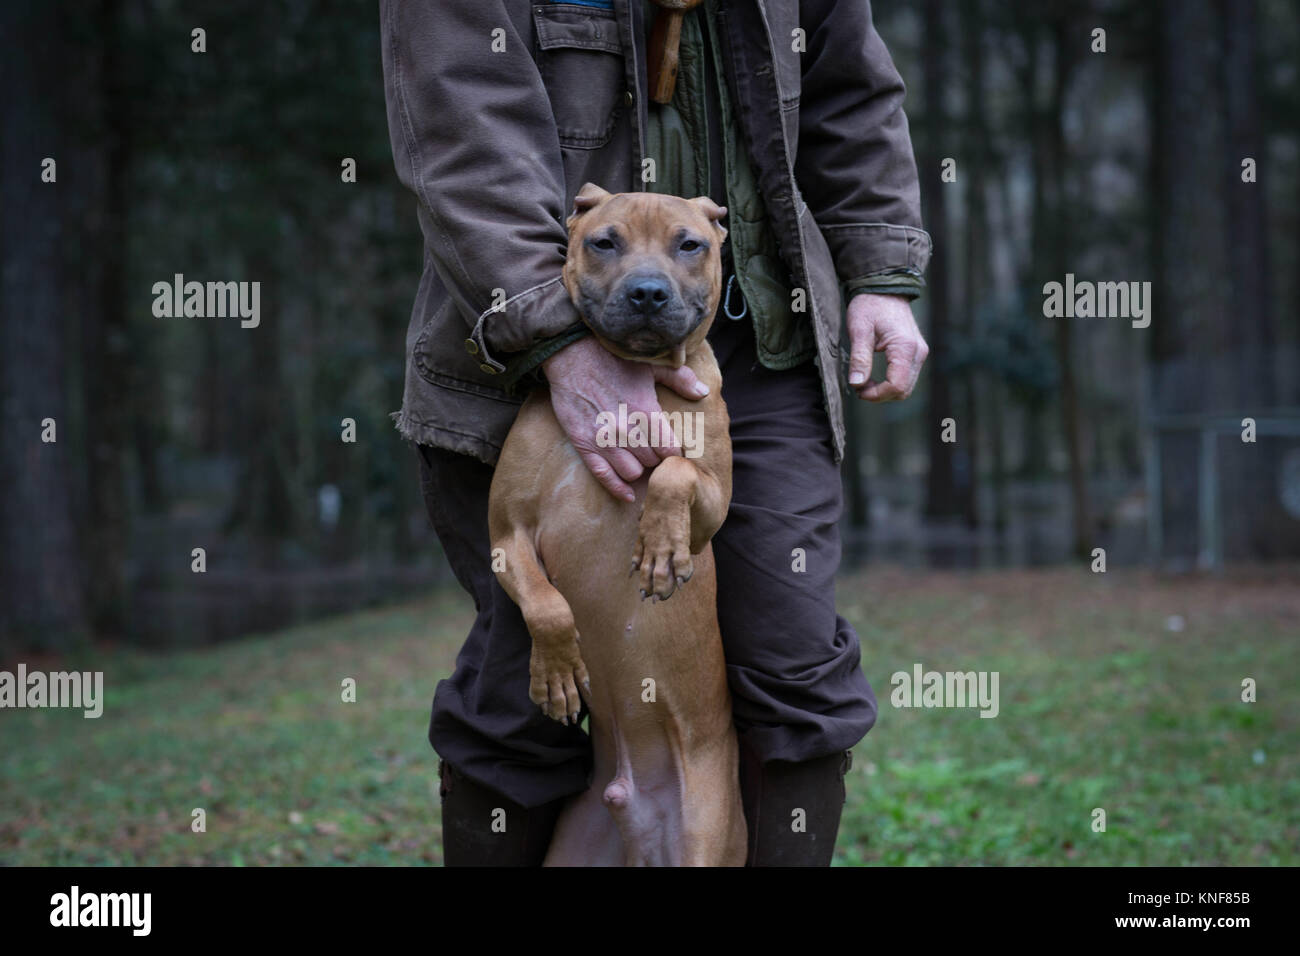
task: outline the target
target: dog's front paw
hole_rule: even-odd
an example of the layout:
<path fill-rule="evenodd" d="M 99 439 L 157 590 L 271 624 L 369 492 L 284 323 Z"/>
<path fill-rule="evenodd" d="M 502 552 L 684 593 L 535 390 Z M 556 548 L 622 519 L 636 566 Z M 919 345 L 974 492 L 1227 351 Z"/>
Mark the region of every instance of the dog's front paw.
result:
<path fill-rule="evenodd" d="M 566 724 L 577 724 L 580 717 L 581 699 L 578 687 L 589 690 L 589 676 L 582 660 L 575 628 L 569 635 L 542 641 L 534 639 L 530 663 L 530 699 L 539 706 L 545 715 Z"/>
<path fill-rule="evenodd" d="M 694 570 L 690 549 L 689 514 L 686 510 L 653 508 L 648 505 L 640 520 L 638 540 L 633 558 L 633 573 L 640 571 L 641 598 L 654 597 L 665 601 L 675 592 L 676 588 L 690 580 Z"/>

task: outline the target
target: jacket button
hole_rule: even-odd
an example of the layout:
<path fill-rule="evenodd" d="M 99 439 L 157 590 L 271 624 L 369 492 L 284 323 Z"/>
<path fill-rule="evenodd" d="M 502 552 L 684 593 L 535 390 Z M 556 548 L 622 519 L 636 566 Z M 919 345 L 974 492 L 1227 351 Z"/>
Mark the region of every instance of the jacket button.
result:
<path fill-rule="evenodd" d="M 471 338 L 465 340 L 465 348 L 470 355 L 478 355 L 479 349 L 475 341 Z"/>
<path fill-rule="evenodd" d="M 626 106 L 630 107 L 634 104 L 635 100 L 634 93 L 630 90 L 625 92 L 624 102 Z"/>
<path fill-rule="evenodd" d="M 486 374 L 495 375 L 498 371 L 491 365 L 483 362 L 478 368 Z"/>

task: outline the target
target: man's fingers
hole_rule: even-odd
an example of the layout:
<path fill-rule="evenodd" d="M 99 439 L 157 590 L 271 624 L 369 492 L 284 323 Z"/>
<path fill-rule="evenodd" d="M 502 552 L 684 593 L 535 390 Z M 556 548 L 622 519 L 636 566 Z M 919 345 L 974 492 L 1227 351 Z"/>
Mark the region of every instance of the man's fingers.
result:
<path fill-rule="evenodd" d="M 629 423 L 628 430 L 619 432 L 618 447 L 628 449 L 645 468 L 652 469 L 664 458 L 681 454 L 680 441 L 661 409 L 656 405 L 652 409 L 635 414 L 635 424 Z M 634 413 L 628 412 L 629 419 L 633 419 Z M 630 480 L 636 477 L 623 474 Z"/>
<path fill-rule="evenodd" d="M 909 395 L 916 380 L 917 372 L 911 361 L 905 360 L 899 354 L 888 355 L 888 365 L 884 382 L 869 382 L 860 392 L 861 396 L 869 401 L 889 401 L 903 399 Z"/>
<path fill-rule="evenodd" d="M 666 366 L 651 366 L 655 382 L 671 389 L 679 395 L 690 400 L 696 400 L 709 395 L 709 387 L 701 382 L 689 366 L 684 365 L 678 368 L 673 368 Z M 666 419 L 660 419 L 660 440 L 653 450 L 655 454 L 654 464 L 669 457 L 682 454 L 680 438 L 668 424 Z M 656 408 L 656 412 L 662 411 Z"/>
<path fill-rule="evenodd" d="M 659 449 L 638 443 L 628 445 L 627 451 L 639 464 L 644 469 L 651 469 L 659 463 L 661 453 Z M 630 480 L 635 480 L 632 476 L 624 475 Z"/>
<path fill-rule="evenodd" d="M 907 395 L 901 388 L 888 381 L 883 382 L 869 382 L 867 386 L 860 389 L 858 393 L 860 397 L 868 401 L 875 402 L 895 401 L 903 399 Z"/>
<path fill-rule="evenodd" d="M 655 464 L 670 457 L 679 456 L 683 454 L 680 440 L 670 426 L 663 424 L 662 431 L 664 441 L 652 449 L 656 454 Z"/>
<path fill-rule="evenodd" d="M 848 381 L 851 386 L 859 387 L 867 384 L 871 373 L 875 349 L 876 337 L 874 325 L 868 323 L 855 335 L 851 335 L 851 346 Z"/>
<path fill-rule="evenodd" d="M 655 459 L 652 464 L 656 465 L 661 461 L 673 456 L 682 454 L 682 450 L 680 440 L 666 417 L 661 417 L 659 421 L 659 433 L 657 437 L 660 442 L 650 449 L 655 454 Z M 660 410 L 658 415 L 663 416 L 664 413 Z"/>
<path fill-rule="evenodd" d="M 684 398 L 689 399 L 697 399 L 705 397 L 709 392 L 708 388 L 687 365 L 676 368 L 656 365 L 652 367 L 655 381 L 666 386 Z"/>
<path fill-rule="evenodd" d="M 635 500 L 634 492 L 629 485 L 622 480 L 608 461 L 594 452 L 586 451 L 580 451 L 580 456 L 597 481 L 611 494 L 615 497 L 630 502 Z"/>
<path fill-rule="evenodd" d="M 629 483 L 640 477 L 646 469 L 631 450 L 619 447 L 604 449 L 606 459 L 620 478 Z"/>

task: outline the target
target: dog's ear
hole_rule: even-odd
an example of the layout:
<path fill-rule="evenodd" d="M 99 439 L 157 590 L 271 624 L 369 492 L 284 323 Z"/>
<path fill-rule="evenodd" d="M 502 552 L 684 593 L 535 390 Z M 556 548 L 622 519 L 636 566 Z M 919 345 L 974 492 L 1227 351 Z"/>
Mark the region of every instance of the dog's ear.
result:
<path fill-rule="evenodd" d="M 574 222 L 577 218 L 610 197 L 610 193 L 593 183 L 588 182 L 580 188 L 574 199 L 574 211 L 568 218 L 566 222 L 567 229 L 572 230 Z"/>
<path fill-rule="evenodd" d="M 720 220 L 727 215 L 727 207 L 717 205 L 710 197 L 702 196 L 689 200 L 712 221 L 721 239 L 725 239 L 728 230 L 720 224 Z"/>

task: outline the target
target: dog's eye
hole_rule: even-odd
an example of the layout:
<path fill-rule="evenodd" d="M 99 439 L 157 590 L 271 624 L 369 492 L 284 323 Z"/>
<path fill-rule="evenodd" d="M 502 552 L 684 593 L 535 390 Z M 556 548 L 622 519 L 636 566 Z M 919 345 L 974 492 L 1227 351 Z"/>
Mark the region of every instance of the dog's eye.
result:
<path fill-rule="evenodd" d="M 611 251 L 615 249 L 615 244 L 609 237 L 601 237 L 588 240 L 588 244 L 593 248 L 603 251 Z"/>
<path fill-rule="evenodd" d="M 703 248 L 703 244 L 697 240 L 691 239 L 685 239 L 679 247 L 679 250 L 683 252 L 693 252 Z"/>

